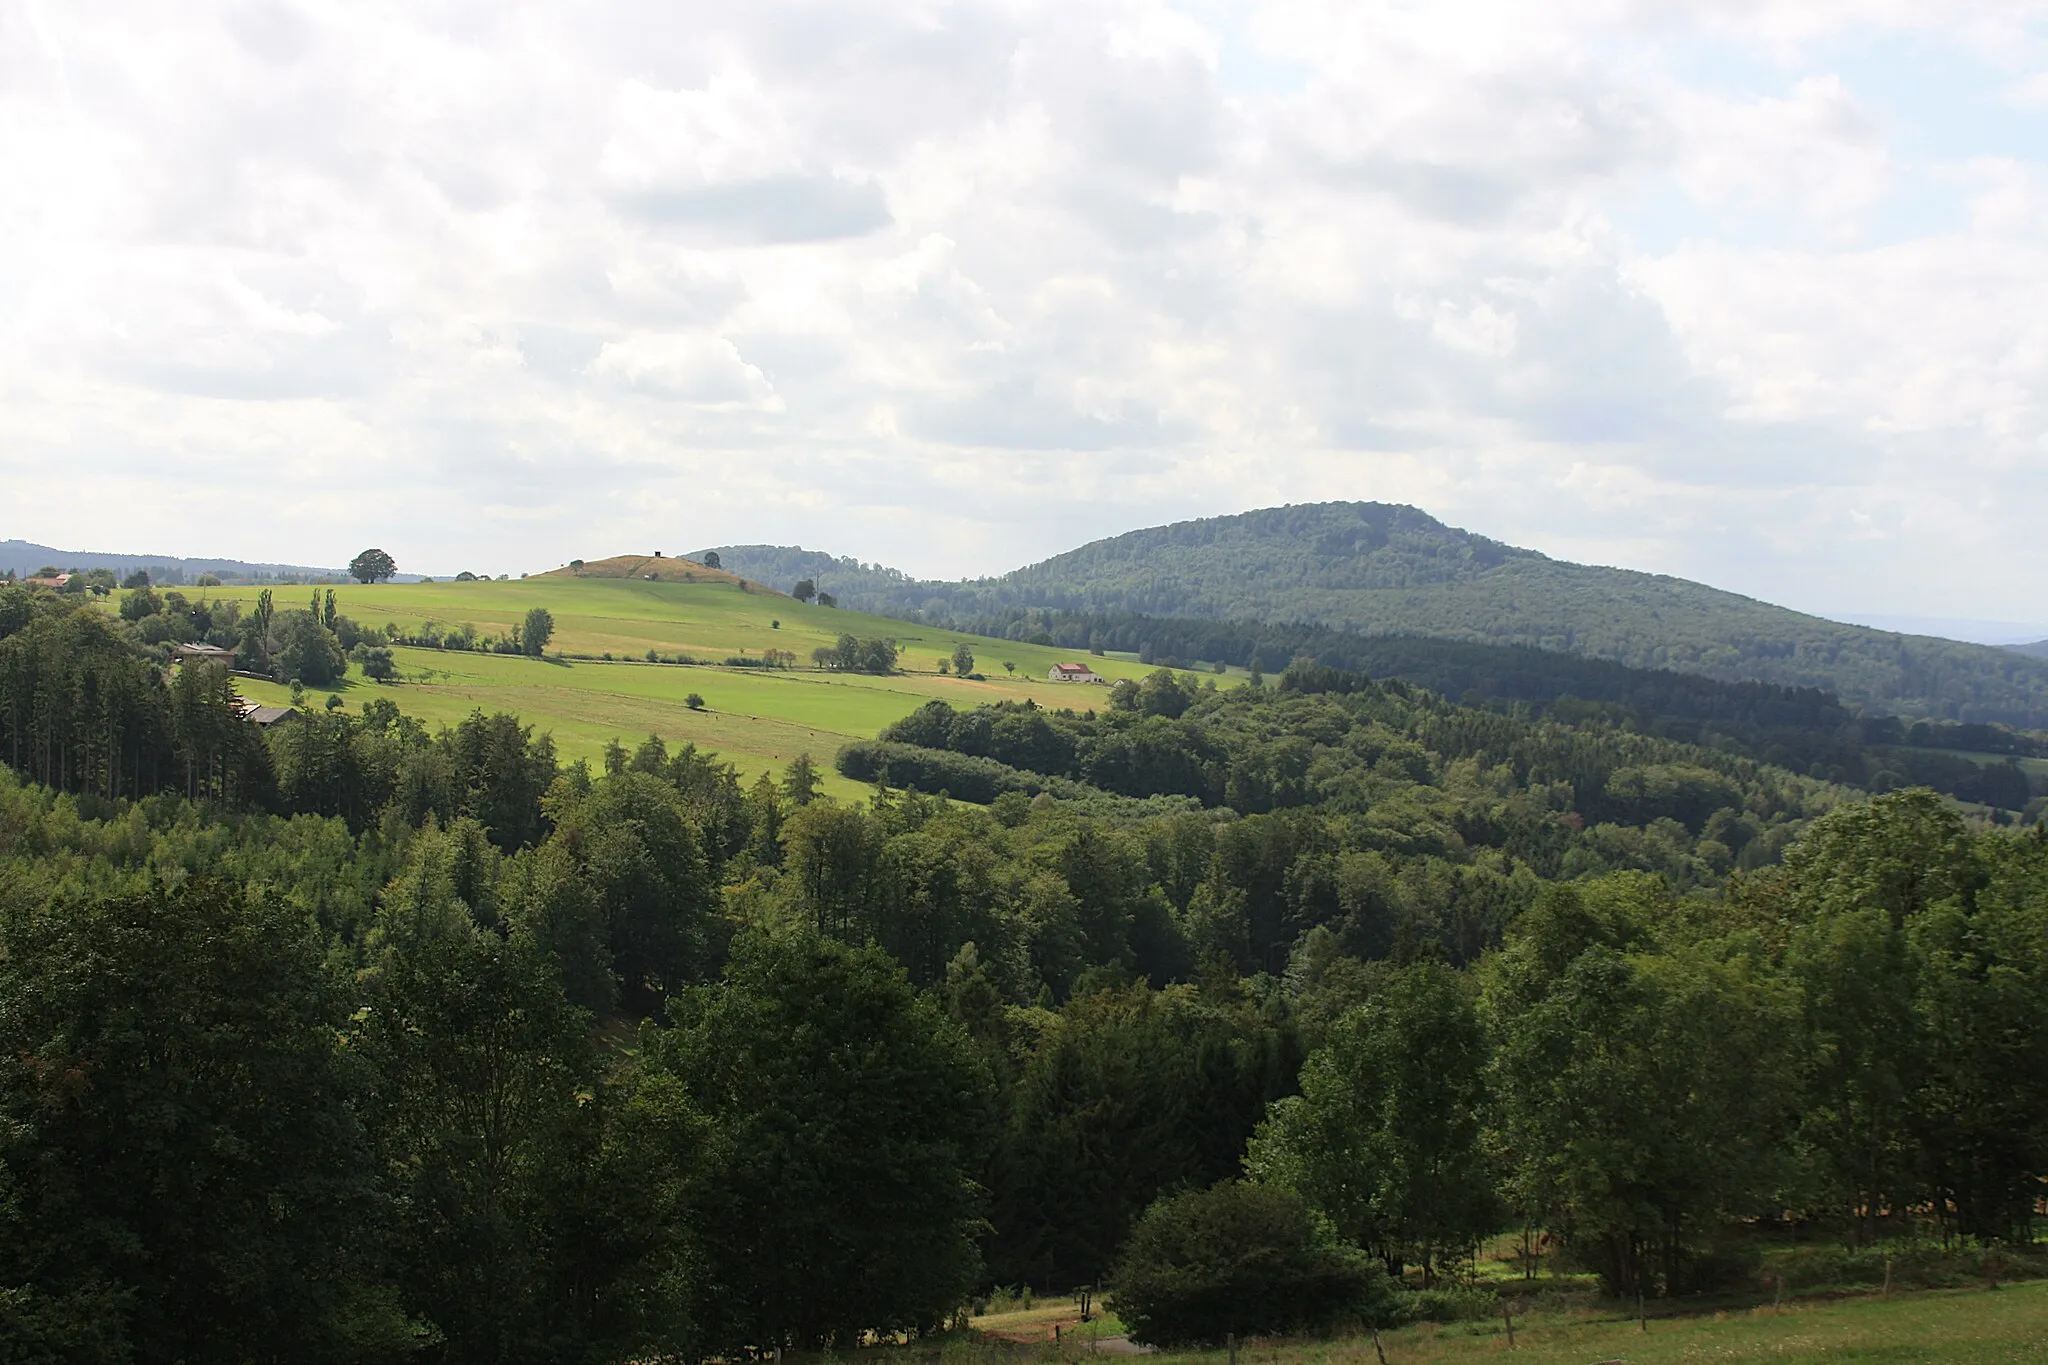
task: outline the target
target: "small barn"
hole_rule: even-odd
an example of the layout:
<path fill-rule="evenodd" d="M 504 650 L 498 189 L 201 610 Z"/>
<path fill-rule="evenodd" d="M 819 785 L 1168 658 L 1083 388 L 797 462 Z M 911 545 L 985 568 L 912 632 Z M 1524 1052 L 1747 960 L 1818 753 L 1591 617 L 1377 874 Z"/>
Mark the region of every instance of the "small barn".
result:
<path fill-rule="evenodd" d="M 173 646 L 172 656 L 175 663 L 206 662 L 218 663 L 225 667 L 232 667 L 235 651 L 223 647 L 201 643 L 181 643 Z"/>
<path fill-rule="evenodd" d="M 243 701 L 239 707 L 242 719 L 262 729 L 268 729 L 297 717 L 299 713 L 291 707 L 267 706 Z"/>

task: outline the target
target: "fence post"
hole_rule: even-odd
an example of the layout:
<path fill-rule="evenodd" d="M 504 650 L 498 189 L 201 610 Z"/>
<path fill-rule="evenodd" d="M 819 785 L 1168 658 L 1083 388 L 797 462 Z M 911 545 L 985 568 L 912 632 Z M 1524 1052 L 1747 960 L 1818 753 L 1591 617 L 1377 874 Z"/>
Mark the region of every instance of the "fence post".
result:
<path fill-rule="evenodd" d="M 1238 1359 L 1238 1347 L 1237 1338 L 1234 1333 L 1227 1333 L 1226 1341 L 1229 1357 L 1229 1365 L 1237 1365 Z"/>
<path fill-rule="evenodd" d="M 1508 1345 L 1511 1350 L 1515 1348 L 1515 1332 L 1510 1304 L 1504 1297 L 1501 1303 L 1507 1338 Z"/>
<path fill-rule="evenodd" d="M 1893 1269 L 1893 1258 L 1888 1254 L 1885 1259 L 1884 1271 L 1883 1294 L 1888 1296 L 1892 1291 Z"/>
<path fill-rule="evenodd" d="M 1647 1333 L 1647 1320 L 1645 1299 L 1643 1294 L 1639 1289 L 1638 1296 L 1639 1327 L 1641 1332 Z"/>
<path fill-rule="evenodd" d="M 1370 1328 L 1372 1338 L 1379 1365 L 1387 1365 L 1387 1359 L 1381 1341 L 1380 1335 L 1376 1325 Z"/>

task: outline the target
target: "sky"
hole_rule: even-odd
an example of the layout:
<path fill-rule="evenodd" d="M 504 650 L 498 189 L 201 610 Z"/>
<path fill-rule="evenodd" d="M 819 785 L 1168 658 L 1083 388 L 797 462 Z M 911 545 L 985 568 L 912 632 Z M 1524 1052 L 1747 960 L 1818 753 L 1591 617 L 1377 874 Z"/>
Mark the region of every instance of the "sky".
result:
<path fill-rule="evenodd" d="M 1549 0 L 1185 0 L 687 4 L 668 0 L 120 4 L 0 0 L 0 534 L 71 548 L 339 564 L 373 543 L 418 573 L 538 571 L 580 557 L 736 543 L 800 544 L 937 577 L 996 573 L 1119 530 L 1288 502 L 1383 499 L 1555 557 L 1674 573 L 1823 614 L 2040 622 L 2048 491 L 2048 0 Z"/>

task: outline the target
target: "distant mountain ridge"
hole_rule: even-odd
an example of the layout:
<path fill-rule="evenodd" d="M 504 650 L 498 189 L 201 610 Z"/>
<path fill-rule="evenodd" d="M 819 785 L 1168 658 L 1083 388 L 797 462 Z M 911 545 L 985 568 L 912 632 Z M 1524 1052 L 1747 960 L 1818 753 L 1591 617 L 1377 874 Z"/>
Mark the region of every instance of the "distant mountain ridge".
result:
<path fill-rule="evenodd" d="M 16 539 L 0 541 L 0 573 L 11 569 L 18 577 L 32 574 L 42 567 L 54 566 L 62 570 L 107 568 L 124 575 L 138 568 L 149 571 L 155 581 L 191 581 L 208 572 L 224 579 L 292 578 L 349 577 L 346 569 L 147 554 L 128 554 L 64 550 Z"/>
<path fill-rule="evenodd" d="M 2012 645 L 2006 647 L 2014 652 L 2033 657 L 2048 659 L 2048 639 L 2030 643 Z"/>
<path fill-rule="evenodd" d="M 794 569 L 850 607 L 947 623 L 1023 618 L 1033 612 L 1125 613 L 1151 617 L 1308 623 L 1363 635 L 1398 635 L 1528 646 L 1721 679 L 1824 689 L 1860 706 L 1895 714 L 2035 726 L 2048 724 L 2048 660 L 2025 651 L 1900 634 L 1829 621 L 1676 577 L 1569 563 L 1451 527 L 1413 507 L 1374 503 L 1326 503 L 1287 506 L 1139 530 L 1094 542 L 996 578 L 959 582 L 918 581 L 892 570 L 798 549 L 752 546 L 718 548 L 727 569 L 782 587 Z"/>

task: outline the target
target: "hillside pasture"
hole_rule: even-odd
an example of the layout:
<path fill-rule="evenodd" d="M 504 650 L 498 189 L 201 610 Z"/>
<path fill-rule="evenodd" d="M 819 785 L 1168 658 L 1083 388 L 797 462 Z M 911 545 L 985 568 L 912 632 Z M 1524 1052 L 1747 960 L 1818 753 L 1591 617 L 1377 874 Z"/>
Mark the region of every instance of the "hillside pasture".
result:
<path fill-rule="evenodd" d="M 337 586 L 337 609 L 367 628 L 394 625 L 411 637 L 431 622 L 442 631 L 467 624 L 483 637 L 507 635 L 532 607 L 546 608 L 555 620 L 549 654 L 643 660 L 649 648 L 666 657 L 682 654 L 703 662 L 720 662 L 731 656 L 759 657 L 769 648 L 788 650 L 808 665 L 812 649 L 830 645 L 841 635 L 896 638 L 904 654 L 898 664 L 905 672 L 937 674 L 937 664 L 965 642 L 990 680 L 1008 679 L 1001 666 L 1006 659 L 1041 680 L 1054 663 L 1079 658 L 1072 650 L 1013 642 L 812 605 L 735 584 L 657 582 L 628 578 L 575 578 L 550 575 L 522 580 Z M 1105 678 L 1140 677 L 1149 670 L 1135 661 L 1096 657 L 1089 661 Z M 259 588 L 184 589 L 188 596 L 237 600 L 246 611 L 256 603 Z M 280 587 L 272 591 L 278 609 L 306 606 L 318 588 Z"/>
<path fill-rule="evenodd" d="M 1028 698 L 1045 707 L 1105 707 L 1107 688 L 1047 682 L 1045 672 L 1074 653 L 811 606 L 722 585 L 552 577 L 519 581 L 338 587 L 336 608 L 361 624 L 416 633 L 427 623 L 474 626 L 479 635 L 503 635 L 534 606 L 546 607 L 556 620 L 549 658 L 403 646 L 394 651 L 402 681 L 382 687 L 353 674 L 335 689 L 307 689 L 308 702 L 318 708 L 331 692 L 353 711 L 374 697 L 386 698 L 431 727 L 455 724 L 475 710 L 509 712 L 553 737 L 564 761 L 599 760 L 609 741 L 634 746 L 650 735 L 716 752 L 747 774 L 776 770 L 804 752 L 828 769 L 838 747 L 855 738 L 869 738 L 934 697 L 960 707 Z M 809 668 L 810 651 L 843 635 L 894 637 L 903 649 L 900 672 L 885 677 Z M 726 657 L 759 657 L 769 647 L 790 650 L 804 666 L 790 670 L 726 666 Z M 975 653 L 983 681 L 939 673 L 936 665 L 963 642 Z M 289 688 L 244 678 L 237 685 L 246 697 L 265 704 L 287 704 Z M 1098 657 L 1088 660 L 1104 677 L 1142 677 L 1150 669 L 1132 660 Z M 294 606 L 313 589 L 276 589 L 277 606 Z M 254 604 L 255 589 L 210 589 L 210 594 Z M 693 665 L 645 662 L 649 649 L 666 659 L 681 654 L 704 662 Z M 858 790 L 834 774 L 827 789 Z M 705 701 L 701 712 L 684 704 L 693 692 Z M 1000 667 L 1006 659 L 1018 665 L 1014 676 Z"/>

